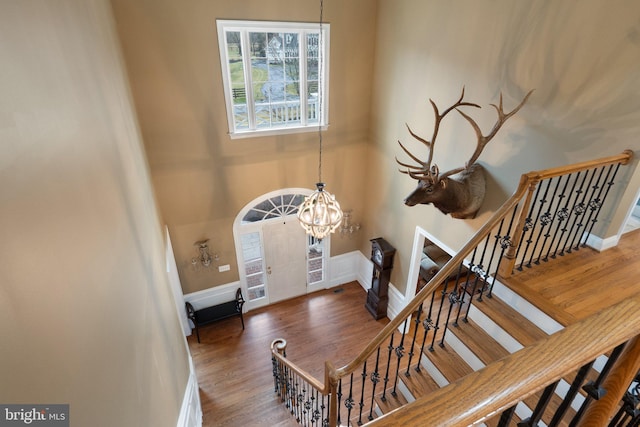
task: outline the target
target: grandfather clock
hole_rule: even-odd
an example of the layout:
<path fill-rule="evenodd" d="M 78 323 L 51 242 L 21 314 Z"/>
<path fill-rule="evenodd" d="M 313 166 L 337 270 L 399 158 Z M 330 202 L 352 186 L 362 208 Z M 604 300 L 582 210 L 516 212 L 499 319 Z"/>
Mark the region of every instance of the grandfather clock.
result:
<path fill-rule="evenodd" d="M 367 293 L 367 301 L 365 306 L 376 320 L 380 319 L 386 316 L 388 303 L 388 286 L 393 265 L 393 260 L 396 249 L 385 240 L 381 237 L 370 240 L 372 244 L 371 259 L 373 263 L 373 270 L 371 286 Z"/>

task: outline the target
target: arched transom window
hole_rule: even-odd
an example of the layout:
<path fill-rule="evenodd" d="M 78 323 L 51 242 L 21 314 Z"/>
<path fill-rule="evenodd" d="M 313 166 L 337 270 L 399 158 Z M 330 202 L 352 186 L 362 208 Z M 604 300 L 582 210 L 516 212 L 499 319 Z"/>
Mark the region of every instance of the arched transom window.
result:
<path fill-rule="evenodd" d="M 241 223 L 251 223 L 279 217 L 283 217 L 297 213 L 299 205 L 303 202 L 305 196 L 300 194 L 281 194 L 261 201 L 251 208 L 244 216 Z"/>

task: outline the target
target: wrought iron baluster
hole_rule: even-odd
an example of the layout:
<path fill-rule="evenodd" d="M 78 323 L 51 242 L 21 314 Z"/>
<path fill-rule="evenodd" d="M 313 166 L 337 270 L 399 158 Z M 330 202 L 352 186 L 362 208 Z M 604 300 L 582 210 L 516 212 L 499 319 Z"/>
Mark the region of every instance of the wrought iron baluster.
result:
<path fill-rule="evenodd" d="M 341 377 L 338 383 L 337 394 L 336 393 L 337 399 L 337 424 L 341 426 L 341 417 L 342 397 L 342 379 Z"/>
<path fill-rule="evenodd" d="M 497 247 L 500 243 L 501 231 L 504 221 L 504 217 L 500 222 L 497 232 L 494 236 L 493 247 L 489 258 L 489 262 L 487 267 L 487 271 L 488 275 L 483 291 L 487 290 L 487 297 L 491 299 L 491 291 L 495 282 L 498 271 L 499 264 L 502 254 L 498 255 Z M 491 272 L 491 267 L 497 255 L 498 259 L 498 264 L 492 275 Z M 488 280 L 491 276 L 493 279 L 490 285 Z M 490 236 L 492 232 L 491 231 L 487 234 Z"/>
<path fill-rule="evenodd" d="M 313 395 L 308 383 L 304 380 L 303 385 L 302 394 L 304 405 L 302 408 L 304 415 L 305 425 L 309 426 L 311 422 L 312 418 L 313 410 Z"/>
<path fill-rule="evenodd" d="M 528 418 L 518 423 L 518 427 L 533 427 L 537 426 L 545 410 L 548 405 L 555 390 L 557 386 L 559 381 L 556 381 L 545 388 L 531 416 Z"/>
<path fill-rule="evenodd" d="M 293 375 L 292 371 L 287 367 L 286 370 L 287 385 L 286 386 L 286 406 L 290 411 L 293 416 L 295 410 L 293 396 L 295 395 Z"/>
<path fill-rule="evenodd" d="M 563 257 L 564 253 L 564 247 L 561 248 L 561 243 L 565 234 L 566 234 L 570 216 L 570 212 L 569 205 L 574 194 L 575 189 L 578 181 L 582 172 L 583 171 L 578 171 L 575 176 L 573 183 L 572 188 L 567 198 L 565 206 L 562 211 L 563 216 L 558 226 L 562 225 L 562 220 L 566 219 L 568 223 L 564 224 L 562 229 L 560 229 L 561 233 L 559 239 L 558 237 L 556 248 L 551 258 L 555 258 L 555 255 L 558 254 Z M 558 252 L 559 248 L 562 251 Z"/>
<path fill-rule="evenodd" d="M 374 370 L 371 374 L 370 378 L 373 385 L 372 388 L 372 392 L 370 409 L 368 417 L 369 420 L 373 420 L 373 413 L 375 393 L 377 384 L 380 380 L 379 369 L 380 351 L 381 347 L 379 346 L 377 349 L 375 366 Z"/>
<path fill-rule="evenodd" d="M 465 314 L 463 318 L 463 322 L 467 323 L 470 310 L 473 300 L 473 295 L 475 295 L 480 277 L 483 272 L 481 263 L 480 265 L 475 265 L 472 271 L 469 271 L 476 277 L 474 278 L 469 300 Z"/>
<path fill-rule="evenodd" d="M 486 234 L 486 239 L 484 243 L 483 250 L 481 257 L 481 261 L 477 267 L 476 267 L 480 274 L 482 282 L 481 283 L 481 287 L 479 291 L 479 295 L 477 299 L 478 301 L 482 301 L 483 295 L 485 290 L 487 286 L 487 279 L 489 272 L 489 265 L 485 263 L 485 257 L 489 244 L 491 237 L 491 232 Z M 487 265 L 487 269 L 484 269 L 483 265 Z"/>
<path fill-rule="evenodd" d="M 447 318 L 447 323 L 451 316 L 455 304 L 464 304 L 465 292 L 462 286 L 460 285 L 463 266 L 463 262 L 461 262 L 458 267 L 458 270 L 456 276 L 456 280 L 454 286 L 449 298 L 450 302 L 449 310 Z M 459 326 L 458 325 L 458 317 L 452 322 L 455 327 Z"/>
<path fill-rule="evenodd" d="M 405 321 L 403 324 L 403 329 L 399 345 L 395 349 L 395 354 L 397 361 L 395 373 L 394 385 L 391 393 L 394 397 L 397 396 L 397 388 L 398 378 L 400 370 L 400 364 L 405 352 L 404 349 L 404 342 L 406 334 L 406 329 L 409 322 Z"/>
<path fill-rule="evenodd" d="M 510 423 L 516 408 L 516 404 L 506 410 L 502 413 L 498 424 L 498 427 L 508 427 Z"/>
<path fill-rule="evenodd" d="M 540 213 L 544 204 L 546 203 L 546 191 L 545 196 L 541 199 L 539 204 L 533 203 L 531 205 L 530 211 L 527 219 L 529 231 L 526 241 L 526 245 L 523 252 L 522 259 L 519 269 L 521 271 L 526 258 L 530 247 L 533 242 L 532 238 L 535 232 L 537 224 L 539 220 Z M 542 187 L 541 183 L 538 183 L 535 196 L 532 200 L 538 200 Z M 531 258 L 526 266 L 530 268 L 531 266 Z M 533 218 L 534 214 L 534 210 L 537 210 L 535 221 Z"/>
<path fill-rule="evenodd" d="M 536 220 L 536 224 L 539 225 L 539 229 L 527 266 L 531 267 L 532 262 L 538 266 L 540 262 L 540 254 L 536 254 L 542 235 L 550 221 L 550 215 L 549 211 L 553 203 L 553 197 L 547 206 L 547 210 L 542 213 L 544 206 L 548 201 L 548 195 L 553 179 L 551 179 L 546 181 L 546 186 Z M 542 184 L 541 182 L 540 187 L 541 189 Z"/>
<path fill-rule="evenodd" d="M 444 305 L 445 301 L 448 301 L 449 305 L 447 309 L 447 314 L 444 323 L 445 326 L 439 345 L 442 349 L 444 346 L 444 342 L 446 334 L 449 328 L 449 323 L 451 315 L 453 305 L 457 303 L 457 294 L 453 291 L 448 294 L 448 299 L 447 296 L 448 285 L 451 278 L 449 275 L 446 279 L 444 287 L 442 293 L 443 299 L 441 303 L 441 309 Z M 455 289 L 455 283 L 454 286 Z"/>
<path fill-rule="evenodd" d="M 545 249 L 553 228 L 562 199 L 557 197 L 556 196 L 562 182 L 563 176 L 560 176 L 556 178 L 558 179 L 552 178 L 548 181 L 550 186 L 552 181 L 556 183 L 551 197 L 551 201 L 546 212 L 542 215 L 541 220 L 542 228 L 546 230 L 544 234 L 544 239 L 541 245 L 539 254 L 535 263 L 539 264 L 541 260 L 547 262 L 548 260 L 549 250 L 544 257 L 542 255 Z M 553 239 L 550 245 L 552 246 Z M 554 204 L 556 205 L 554 210 Z"/>
<path fill-rule="evenodd" d="M 314 405 L 312 419 L 312 425 L 319 425 L 321 422 L 323 417 L 321 409 L 320 409 L 323 405 L 322 397 L 317 389 L 314 392 Z"/>
<path fill-rule="evenodd" d="M 559 232 L 562 226 L 562 222 L 566 219 L 568 210 L 567 209 L 568 203 L 568 199 L 566 195 L 567 190 L 569 183 L 571 180 L 571 174 L 568 174 L 562 190 L 560 195 L 558 197 L 558 202 L 556 210 L 553 221 L 555 222 L 555 230 L 553 236 L 549 245 L 549 249 L 543 260 L 547 261 L 549 257 L 555 258 L 555 253 L 551 254 Z M 564 199 L 566 199 L 563 207 L 561 207 Z M 563 176 L 559 178 L 562 180 Z"/>
<path fill-rule="evenodd" d="M 468 292 L 469 286 L 470 277 L 475 264 L 475 259 L 477 252 L 478 247 L 476 246 L 473 251 L 470 263 L 469 264 L 464 286 L 463 293 L 463 301 L 464 299 L 464 295 Z M 461 315 L 462 309 L 463 304 L 460 304 L 458 308 L 458 314 L 457 312 L 455 323 L 457 324 Z M 473 294 L 471 292 L 469 299 L 469 306 L 472 304 Z M 462 320 L 466 322 L 465 318 Z"/>
<path fill-rule="evenodd" d="M 557 427 L 579 391 L 581 386 L 582 386 L 589 371 L 593 365 L 594 361 L 591 361 L 581 367 L 567 392 L 549 424 L 548 427 Z"/>
<path fill-rule="evenodd" d="M 422 309 L 422 305 L 421 303 L 414 317 L 414 328 L 413 337 L 410 350 L 408 354 L 409 356 L 406 370 L 404 375 L 409 378 L 410 374 L 410 369 L 413 357 L 415 353 L 414 352 L 416 344 L 418 330 L 421 322 Z"/>
<path fill-rule="evenodd" d="M 446 292 L 448 277 L 441 292 L 440 304 L 438 308 L 438 312 L 434 328 L 434 333 L 431 346 L 428 350 L 433 351 L 433 345 L 435 342 L 437 333 L 440 328 L 441 317 L 444 304 L 446 297 Z M 446 332 L 447 326 L 445 323 L 443 334 Z M 444 347 L 443 340 L 439 344 L 440 347 Z"/>
<path fill-rule="evenodd" d="M 574 215 L 571 228 L 568 234 L 563 247 L 563 251 L 571 254 L 572 246 L 572 242 L 575 236 L 579 233 L 582 226 L 582 221 L 586 213 L 587 207 L 585 201 L 590 187 L 596 172 L 594 169 L 589 179 L 589 183 L 585 186 L 585 182 L 590 171 L 585 171 L 585 176 L 577 195 L 575 204 L 572 210 L 573 215 Z M 580 195 L 582 196 L 579 202 L 578 199 Z"/>
<path fill-rule="evenodd" d="M 508 250 L 513 247 L 513 242 L 511 238 L 515 218 L 517 217 L 517 210 L 518 208 L 516 204 L 512 213 L 508 228 L 503 236 L 499 236 L 501 251 L 497 266 L 496 267 L 496 275 L 493 281 L 488 293 L 488 297 L 491 298 L 492 294 L 493 286 L 495 282 L 497 276 L 500 271 L 500 267 L 502 262 L 505 258 Z M 499 235 L 501 234 L 502 224 L 505 218 L 503 218 L 501 222 L 500 228 Z M 510 275 L 513 271 L 506 271 L 505 275 Z"/>
<path fill-rule="evenodd" d="M 383 393 L 381 399 L 382 401 L 386 401 L 386 397 L 387 385 L 389 381 L 389 375 L 390 365 L 392 355 L 394 348 L 393 342 L 394 340 L 395 332 L 393 332 L 390 338 L 390 342 L 387 348 L 388 348 L 388 356 L 386 369 L 385 374 L 385 376 L 383 380 Z"/>
<path fill-rule="evenodd" d="M 328 404 L 330 400 L 330 395 L 322 395 L 322 403 L 320 407 L 321 414 L 322 426 L 328 426 L 329 422 L 329 417 Z"/>
<path fill-rule="evenodd" d="M 589 229 L 586 231 L 584 241 L 582 246 L 586 246 L 587 240 L 592 231 L 595 224 L 598 220 L 599 214 L 609 192 L 611 188 L 614 184 L 614 180 L 618 172 L 619 168 L 621 164 L 618 163 L 615 168 L 613 175 L 610 181 L 607 182 L 607 187 L 605 193 L 600 202 L 599 205 L 595 206 L 595 217 L 589 226 Z"/>
<path fill-rule="evenodd" d="M 348 397 L 344 400 L 344 405 L 347 410 L 347 425 L 349 425 L 351 417 L 351 412 L 354 406 L 355 400 L 354 402 L 353 395 L 353 385 L 354 373 L 352 372 L 350 376 L 349 393 Z"/>
<path fill-rule="evenodd" d="M 365 392 L 365 387 L 367 376 L 367 360 L 365 360 L 363 364 L 363 370 L 361 375 L 362 381 L 362 386 L 360 395 L 359 408 L 358 425 L 362 425 L 362 416 L 365 404 L 364 400 Z"/>
<path fill-rule="evenodd" d="M 424 349 L 427 342 L 427 338 L 428 332 L 432 329 L 433 325 L 432 321 L 430 317 L 427 317 L 423 320 L 422 325 L 424 330 L 418 363 L 417 363 L 415 368 L 416 372 L 421 372 L 421 362 L 422 354 L 424 353 Z M 434 297 L 434 293 L 432 293 L 432 302 Z M 422 303 L 420 307 L 422 308 Z"/>
<path fill-rule="evenodd" d="M 428 349 L 429 351 L 433 351 L 436 338 L 439 327 L 437 322 L 437 318 L 436 317 L 436 322 L 434 323 L 430 315 L 429 317 L 430 325 L 433 332 L 432 338 Z M 432 293 L 431 298 L 431 303 L 432 307 L 429 309 L 433 308 L 433 304 L 435 303 L 436 297 L 436 291 L 435 289 Z"/>
<path fill-rule="evenodd" d="M 293 396 L 294 400 L 295 416 L 299 424 L 301 421 L 302 412 L 301 401 L 301 395 L 300 391 L 301 389 L 299 381 L 300 380 L 298 375 L 294 373 L 295 384 L 294 388 L 295 392 Z"/>
<path fill-rule="evenodd" d="M 516 260 L 521 259 L 519 266 L 515 269 L 522 271 L 522 264 L 523 266 L 522 258 L 520 258 L 520 252 L 523 247 L 523 243 L 525 240 L 527 233 L 532 227 L 532 221 L 531 219 L 535 205 L 533 202 L 531 205 L 523 226 L 522 233 L 518 242 L 515 257 Z M 526 206 L 526 202 L 524 207 L 523 205 L 523 211 Z M 536 191 L 539 191 L 539 187 L 538 187 Z M 535 184 L 537 187 L 538 183 Z"/>

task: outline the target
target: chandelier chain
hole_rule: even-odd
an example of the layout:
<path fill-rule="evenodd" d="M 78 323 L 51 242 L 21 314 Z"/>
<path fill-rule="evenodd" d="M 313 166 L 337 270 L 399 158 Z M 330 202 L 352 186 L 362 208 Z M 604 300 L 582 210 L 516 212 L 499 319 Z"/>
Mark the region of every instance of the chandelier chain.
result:
<path fill-rule="evenodd" d="M 323 108 L 322 104 L 323 92 L 322 80 L 323 70 L 323 0 L 320 0 L 319 36 L 318 43 L 318 113 L 317 111 L 318 120 L 319 153 L 318 182 L 322 182 L 322 124 Z"/>

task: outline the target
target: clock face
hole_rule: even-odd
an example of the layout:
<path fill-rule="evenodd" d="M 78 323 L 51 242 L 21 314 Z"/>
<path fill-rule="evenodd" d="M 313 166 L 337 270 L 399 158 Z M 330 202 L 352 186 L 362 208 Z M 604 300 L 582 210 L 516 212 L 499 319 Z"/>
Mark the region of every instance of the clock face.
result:
<path fill-rule="evenodd" d="M 374 262 L 375 262 L 380 265 L 382 264 L 382 258 L 383 260 L 382 252 L 379 250 L 381 249 L 376 248 L 374 251 Z"/>

